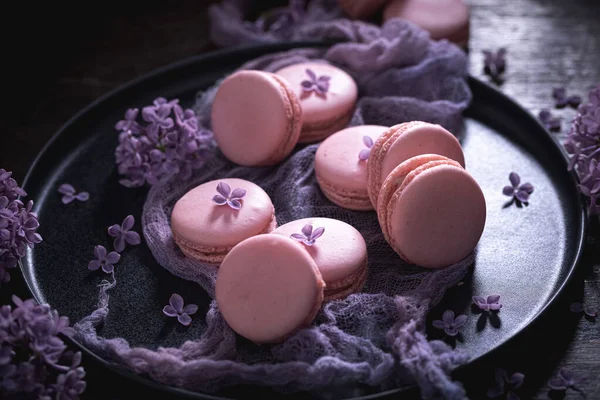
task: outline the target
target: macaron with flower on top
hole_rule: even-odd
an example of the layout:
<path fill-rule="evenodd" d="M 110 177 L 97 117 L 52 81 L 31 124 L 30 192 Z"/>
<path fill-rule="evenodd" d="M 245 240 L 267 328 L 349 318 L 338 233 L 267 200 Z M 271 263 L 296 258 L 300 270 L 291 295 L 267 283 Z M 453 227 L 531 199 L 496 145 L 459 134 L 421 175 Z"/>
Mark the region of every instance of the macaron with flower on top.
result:
<path fill-rule="evenodd" d="M 272 201 L 265 191 L 257 185 L 249 181 L 235 178 L 228 178 L 207 182 L 192 189 L 176 202 L 171 215 L 171 229 L 175 243 L 185 255 L 202 263 L 209 264 L 220 264 L 229 251 L 240 242 L 250 237 L 271 232 L 276 226 L 275 210 Z"/>
<path fill-rule="evenodd" d="M 353 78 L 344 70 L 323 61 L 313 61 L 291 65 L 274 72 L 287 81 L 299 99 L 303 115 L 302 130 L 299 141 L 301 143 L 308 143 L 321 141 L 330 135 L 346 127 L 352 118 L 358 97 L 358 87 Z"/>
<path fill-rule="evenodd" d="M 315 155 L 315 172 L 317 181 L 324 195 L 335 204 L 343 208 L 362 211 L 374 210 L 368 192 L 368 166 L 371 150 L 375 142 L 388 128 L 384 126 L 374 125 L 362 125 L 344 129 L 330 136 L 320 144 Z"/>

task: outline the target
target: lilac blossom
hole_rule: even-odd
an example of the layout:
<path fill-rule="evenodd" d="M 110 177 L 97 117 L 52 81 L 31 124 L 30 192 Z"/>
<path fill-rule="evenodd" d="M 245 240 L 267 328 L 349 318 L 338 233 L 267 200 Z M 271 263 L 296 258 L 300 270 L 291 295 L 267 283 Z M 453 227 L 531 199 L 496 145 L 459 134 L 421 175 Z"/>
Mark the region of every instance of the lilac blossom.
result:
<path fill-rule="evenodd" d="M 120 225 L 116 224 L 109 227 L 108 230 L 109 235 L 115 238 L 113 242 L 113 246 L 116 252 L 122 253 L 125 248 L 127 244 L 132 245 L 138 245 L 141 243 L 141 239 L 140 235 L 136 232 L 130 230 L 133 228 L 135 221 L 134 217 L 132 215 L 128 215 L 123 221 Z"/>
<path fill-rule="evenodd" d="M 163 313 L 170 317 L 176 317 L 179 323 L 185 326 L 189 326 L 192 320 L 191 315 L 195 314 L 198 310 L 198 306 L 194 304 L 189 304 L 184 306 L 184 300 L 179 294 L 173 293 L 169 300 L 169 304 L 163 308 Z"/>
<path fill-rule="evenodd" d="M 119 182 L 126 187 L 139 187 L 147 184 L 152 185 L 163 183 L 172 178 L 177 177 L 185 180 L 191 177 L 193 171 L 202 167 L 206 159 L 207 151 L 213 147 L 212 133 L 200 127 L 195 114 L 192 109 L 183 109 L 179 104 L 178 99 L 170 100 L 160 97 L 154 100 L 153 104 L 143 108 L 141 114 L 143 122 L 137 122 L 140 113 L 138 109 L 130 109 L 126 111 L 125 118 L 115 125 L 115 129 L 119 131 L 119 144 L 115 151 L 115 157 L 119 174 L 124 176 Z"/>
<path fill-rule="evenodd" d="M 227 205 L 231 208 L 235 210 L 241 209 L 242 205 L 241 199 L 246 195 L 246 190 L 239 188 L 235 189 L 231 192 L 231 187 L 225 182 L 219 182 L 216 189 L 218 193 L 212 199 L 213 203 L 220 205 Z"/>
<path fill-rule="evenodd" d="M 466 315 L 460 315 L 455 318 L 455 313 L 451 310 L 446 310 L 442 316 L 442 320 L 434 320 L 432 323 L 435 328 L 444 330 L 447 335 L 452 337 L 458 335 L 460 330 L 466 323 L 468 319 Z"/>
<path fill-rule="evenodd" d="M 319 227 L 314 230 L 312 224 L 307 224 L 303 226 L 301 233 L 294 233 L 290 235 L 290 237 L 300 242 L 301 242 L 307 246 L 313 246 L 318 238 L 324 234 L 325 228 L 323 227 Z"/>

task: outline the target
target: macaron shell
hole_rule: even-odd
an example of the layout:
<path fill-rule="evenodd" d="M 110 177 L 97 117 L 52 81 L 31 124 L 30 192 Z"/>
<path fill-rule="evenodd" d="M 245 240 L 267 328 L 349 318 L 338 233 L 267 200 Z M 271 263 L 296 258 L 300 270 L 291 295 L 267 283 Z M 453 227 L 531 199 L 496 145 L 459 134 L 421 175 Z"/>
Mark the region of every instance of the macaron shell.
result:
<path fill-rule="evenodd" d="M 392 198 L 388 207 L 388 216 L 387 220 L 390 243 L 395 250 L 399 250 L 399 254 L 409 262 L 427 268 L 442 268 L 461 261 L 474 250 L 483 232 L 486 218 L 486 205 L 484 196 L 478 184 L 467 171 L 459 167 L 447 165 L 434 165 L 409 174 L 404 180 L 400 188 Z"/>
<path fill-rule="evenodd" d="M 403 18 L 414 23 L 429 32 L 432 39 L 437 40 L 445 38 L 451 40 L 461 36 L 464 42 L 464 32 L 468 32 L 470 23 L 469 20 L 469 9 L 463 0 L 393 0 L 384 8 L 383 19 L 386 21 L 392 18 Z"/>
<path fill-rule="evenodd" d="M 299 142 L 304 142 L 320 140 L 346 126 L 351 119 L 358 96 L 358 88 L 352 77 L 344 71 L 332 65 L 322 62 L 312 62 L 291 65 L 275 72 L 288 82 L 299 100 L 302 108 L 303 117 L 302 121 L 303 127 Z M 331 76 L 327 93 L 320 95 L 314 92 L 304 92 L 302 82 L 310 79 L 305 70 L 310 69 L 319 77 L 325 75 Z"/>
<path fill-rule="evenodd" d="M 383 182 L 392 170 L 403 162 L 415 156 L 426 154 L 437 154 L 445 156 L 458 162 L 464 167 L 465 163 L 463 151 L 459 141 L 454 135 L 439 125 L 420 121 L 413 121 L 393 126 L 380 136 L 372 148 L 368 168 L 368 190 L 373 206 L 377 209 L 377 198 Z"/>
<path fill-rule="evenodd" d="M 366 18 L 371 16 L 381 9 L 385 5 L 388 0 L 338 0 L 338 3 L 342 9 L 348 13 L 351 17 L 356 19 L 361 18 Z"/>
<path fill-rule="evenodd" d="M 224 155 L 230 160 L 240 165 L 248 166 L 273 165 L 279 162 L 291 152 L 299 137 L 302 124 L 302 110 L 299 100 L 290 86 L 284 81 L 267 72 L 248 70 L 236 72 L 222 82 L 215 96 L 212 108 L 212 127 L 216 143 Z"/>
<path fill-rule="evenodd" d="M 382 185 L 379 195 L 379 199 L 377 211 L 378 219 L 383 233 L 386 240 L 390 243 L 390 236 L 388 230 L 388 207 L 391 199 L 401 186 L 405 178 L 411 173 L 418 174 L 421 170 L 429 168 L 433 166 L 442 165 L 449 165 L 462 168 L 460 164 L 443 156 L 435 154 L 425 154 L 410 158 L 395 168 L 387 177 Z"/>
<path fill-rule="evenodd" d="M 230 248 L 245 239 L 263 232 L 272 222 L 275 210 L 271 200 L 265 191 L 257 185 L 246 180 L 234 178 L 228 178 L 208 182 L 198 186 L 188 192 L 178 200 L 173 209 L 171 216 L 171 228 L 175 236 L 199 246 L 219 249 Z M 235 210 L 226 205 L 215 205 L 211 199 L 218 193 L 216 189 L 219 182 L 225 182 L 230 186 L 232 191 L 237 188 L 246 189 L 246 194 L 241 200 L 242 206 L 240 210 Z"/>
<path fill-rule="evenodd" d="M 184 254 L 188 257 L 196 260 L 204 264 L 219 266 L 228 253 L 234 246 L 228 246 L 216 247 L 206 246 L 184 239 L 176 234 L 174 234 L 174 239 L 177 245 Z M 271 221 L 259 234 L 265 234 L 270 233 L 277 228 L 277 223 L 275 215 L 273 214 Z"/>
<path fill-rule="evenodd" d="M 328 218 L 307 218 L 296 220 L 280 226 L 271 233 L 288 237 L 295 233 L 301 233 L 303 227 L 308 224 L 312 225 L 314 229 L 321 227 L 325 228 L 323 235 L 317 239 L 313 246 L 307 246 L 298 241 L 297 244 L 305 249 L 315 261 L 328 288 L 333 288 L 335 283 L 343 280 L 361 270 L 367 257 L 367 248 L 363 236 L 352 226 L 342 221 Z"/>
<path fill-rule="evenodd" d="M 224 260 L 218 272 L 215 291 L 218 307 L 225 320 L 233 330 L 242 336 L 256 343 L 279 343 L 299 329 L 308 325 L 312 322 L 322 303 L 325 284 L 315 263 L 308 253 L 292 240 L 281 235 L 261 235 L 246 240 L 234 247 Z"/>

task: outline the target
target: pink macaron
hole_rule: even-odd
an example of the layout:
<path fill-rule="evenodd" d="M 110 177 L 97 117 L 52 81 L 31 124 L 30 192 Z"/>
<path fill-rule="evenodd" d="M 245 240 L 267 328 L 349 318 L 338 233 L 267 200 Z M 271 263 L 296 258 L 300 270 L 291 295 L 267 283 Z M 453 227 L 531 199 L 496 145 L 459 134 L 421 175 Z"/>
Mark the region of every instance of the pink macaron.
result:
<path fill-rule="evenodd" d="M 232 74 L 221 83 L 216 93 L 212 107 L 212 127 L 216 143 L 225 157 L 237 164 L 245 166 L 271 166 L 280 162 L 290 154 L 297 143 L 302 127 L 302 108 L 293 88 L 280 76 L 262 71 L 244 70 Z"/>
<path fill-rule="evenodd" d="M 317 181 L 325 196 L 335 204 L 341 207 L 354 210 L 373 210 L 367 189 L 367 166 L 370 149 L 373 144 L 388 128 L 384 126 L 372 125 L 363 125 L 344 129 L 330 136 L 320 144 L 315 155 L 315 170 Z"/>
<path fill-rule="evenodd" d="M 359 19 L 366 18 L 371 16 L 381 9 L 389 0 L 338 0 L 339 6 L 351 17 L 355 19 Z"/>
<path fill-rule="evenodd" d="M 281 235 L 259 235 L 243 241 L 233 248 L 225 258 L 217 274 L 215 295 L 219 310 L 227 323 L 235 332 L 257 344 L 281 342 L 298 330 L 311 324 L 322 305 L 325 284 L 313 258 L 292 239 Z"/>
<path fill-rule="evenodd" d="M 465 163 L 463 151 L 459 141 L 454 135 L 440 125 L 419 121 L 413 121 L 392 126 L 376 140 L 371 150 L 367 166 L 368 184 L 368 194 L 373 207 L 377 210 L 377 200 L 382 183 L 394 168 L 410 158 L 422 154 L 439 154 L 456 161 L 464 167 Z"/>
<path fill-rule="evenodd" d="M 474 250 L 483 232 L 486 219 L 486 203 L 482 190 L 476 181 L 458 162 L 437 154 L 424 154 L 407 160 L 393 170 L 386 179 L 381 189 L 377 211 L 383 233 L 388 242 L 401 258 L 410 263 L 427 268 L 443 268 L 463 260 Z"/>
<path fill-rule="evenodd" d="M 319 141 L 347 126 L 353 115 L 358 95 L 357 85 L 350 75 L 344 71 L 332 65 L 322 62 L 305 63 L 295 64 L 276 71 L 277 75 L 287 80 L 300 101 L 303 117 L 302 131 L 299 142 L 304 143 Z"/>
<path fill-rule="evenodd" d="M 254 183 L 240 179 L 229 178 L 211 181 L 198 186 L 188 192 L 176 202 L 171 215 L 171 229 L 176 244 L 185 255 L 206 264 L 219 264 L 233 247 L 243 240 L 256 235 L 269 233 L 276 228 L 275 210 L 271 200 L 265 191 Z"/>
<path fill-rule="evenodd" d="M 394 18 L 403 18 L 415 24 L 428 31 L 434 40 L 447 39 L 455 43 L 464 48 L 468 47 L 470 24 L 469 8 L 463 0 L 393 0 L 385 7 L 383 15 L 384 21 Z"/>
<path fill-rule="evenodd" d="M 349 224 L 335 219 L 325 218 L 306 218 L 293 221 L 283 225 L 274 230 L 272 234 L 278 234 L 295 239 L 311 256 L 319 269 L 326 286 L 324 294 L 326 302 L 345 298 L 349 295 L 361 291 L 367 278 L 368 264 L 366 243 L 359 231 Z"/>

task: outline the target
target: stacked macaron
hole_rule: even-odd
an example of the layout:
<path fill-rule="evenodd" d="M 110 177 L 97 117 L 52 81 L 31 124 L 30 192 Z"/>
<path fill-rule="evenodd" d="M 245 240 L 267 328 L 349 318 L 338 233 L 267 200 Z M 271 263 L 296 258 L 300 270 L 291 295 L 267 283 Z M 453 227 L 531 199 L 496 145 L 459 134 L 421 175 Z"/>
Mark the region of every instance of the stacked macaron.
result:
<path fill-rule="evenodd" d="M 467 172 L 461 146 L 456 137 L 439 125 L 416 121 L 393 126 L 378 138 L 371 149 L 367 166 L 369 196 L 376 211 L 385 239 L 401 258 L 410 263 L 429 268 L 443 268 L 463 260 L 474 250 L 483 232 L 486 218 L 486 202 L 482 191 L 475 179 Z"/>
<path fill-rule="evenodd" d="M 362 235 L 352 226 L 341 221 L 325 218 L 309 218 L 293 221 L 278 228 L 272 234 L 255 236 L 242 241 L 229 252 L 220 266 L 217 277 L 215 295 L 221 314 L 230 327 L 240 335 L 256 343 L 279 343 L 297 331 L 311 324 L 324 302 L 340 299 L 362 290 L 367 277 L 367 248 Z"/>
<path fill-rule="evenodd" d="M 255 70 L 243 70 L 230 75 L 219 86 L 212 105 L 212 128 L 215 140 L 223 155 L 233 162 L 245 166 L 272 166 L 278 164 L 290 154 L 297 143 L 316 142 L 347 126 L 353 114 L 358 94 L 357 85 L 349 74 L 342 70 L 325 62 L 312 62 L 292 65 L 273 73 Z"/>

